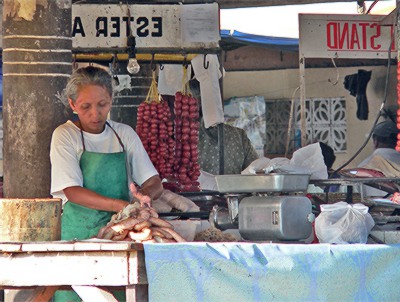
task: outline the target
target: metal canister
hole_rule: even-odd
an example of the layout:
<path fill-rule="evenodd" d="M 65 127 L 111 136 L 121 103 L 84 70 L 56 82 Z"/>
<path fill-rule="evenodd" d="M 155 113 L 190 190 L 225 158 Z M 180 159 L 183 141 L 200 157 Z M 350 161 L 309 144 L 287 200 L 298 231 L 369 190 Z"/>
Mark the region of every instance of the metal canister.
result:
<path fill-rule="evenodd" d="M 308 238 L 312 232 L 312 225 L 309 219 L 309 215 L 312 214 L 312 206 L 311 202 L 307 197 L 301 196 L 253 196 L 244 198 L 239 202 L 239 232 L 244 239 L 258 241 L 269 240 L 294 241 Z"/>

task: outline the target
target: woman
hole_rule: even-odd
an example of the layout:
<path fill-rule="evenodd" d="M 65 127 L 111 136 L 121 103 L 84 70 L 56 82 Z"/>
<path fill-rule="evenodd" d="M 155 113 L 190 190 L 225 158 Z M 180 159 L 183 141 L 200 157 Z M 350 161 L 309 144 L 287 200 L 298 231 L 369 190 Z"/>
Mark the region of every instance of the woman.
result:
<path fill-rule="evenodd" d="M 133 181 L 141 187 L 139 191 L 132 194 L 149 196 L 143 201 L 149 203 L 150 199 L 160 197 L 163 188 L 157 172 L 151 162 L 138 136 L 132 128 L 126 125 L 107 120 L 112 104 L 112 78 L 104 69 L 90 66 L 76 70 L 67 82 L 66 93 L 71 108 L 80 118 L 74 122 L 68 121 L 60 126 L 53 132 L 50 155 L 52 166 L 51 194 L 55 197 L 63 198 L 62 233 L 62 240 L 81 239 L 86 239 L 96 235 L 99 229 L 109 221 L 113 213 L 121 210 L 128 204 L 130 199 L 128 185 Z"/>
<path fill-rule="evenodd" d="M 52 137 L 50 155 L 52 167 L 51 194 L 56 198 L 62 198 L 63 204 L 61 235 L 61 240 L 85 239 L 96 236 L 100 228 L 107 224 L 114 213 L 119 211 L 129 204 L 130 199 L 129 186 L 133 196 L 139 198 L 141 202 L 150 205 L 150 200 L 158 198 L 163 190 L 162 184 L 157 172 L 150 160 L 137 134 L 130 126 L 112 121 L 107 119 L 112 103 L 112 78 L 106 71 L 100 68 L 90 66 L 79 69 L 72 74 L 66 87 L 66 93 L 71 109 L 78 115 L 78 119 L 73 122 L 69 120 L 55 130 Z M 58 291 L 56 301 L 68 300 L 65 296 L 61 298 Z M 140 186 L 139 192 L 132 181 Z"/>

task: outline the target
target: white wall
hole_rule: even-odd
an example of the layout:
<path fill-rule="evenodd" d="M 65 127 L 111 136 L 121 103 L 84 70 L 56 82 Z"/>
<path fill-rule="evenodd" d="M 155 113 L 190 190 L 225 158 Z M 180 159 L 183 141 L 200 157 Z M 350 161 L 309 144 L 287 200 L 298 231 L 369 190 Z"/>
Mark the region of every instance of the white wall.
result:
<path fill-rule="evenodd" d="M 382 66 L 369 66 L 338 68 L 339 78 L 337 85 L 333 85 L 329 80 L 336 81 L 337 73 L 334 68 L 322 68 L 306 69 L 306 98 L 323 97 L 335 97 L 342 96 L 346 98 L 347 120 L 347 152 L 341 154 L 337 153 L 337 158 L 334 167 L 338 167 L 353 155 L 363 144 L 375 120 L 384 97 L 385 84 L 387 68 L 383 65 L 387 63 L 382 59 Z M 223 88 L 224 98 L 226 100 L 234 96 L 238 97 L 243 96 L 261 95 L 268 99 L 291 99 L 296 89 L 299 85 L 299 73 L 298 69 L 290 69 L 292 70 L 226 72 Z M 367 96 L 369 107 L 369 116 L 367 121 L 361 121 L 356 116 L 357 105 L 355 97 L 351 96 L 349 92 L 345 89 L 343 84 L 345 76 L 357 73 L 358 69 L 362 69 L 372 71 L 371 78 L 367 87 Z M 396 66 L 391 66 L 386 106 L 397 106 L 396 78 Z M 364 159 L 367 155 L 373 151 L 371 140 L 361 153 L 346 167 L 350 168 L 354 167 Z M 294 97 L 300 97 L 298 91 Z"/>

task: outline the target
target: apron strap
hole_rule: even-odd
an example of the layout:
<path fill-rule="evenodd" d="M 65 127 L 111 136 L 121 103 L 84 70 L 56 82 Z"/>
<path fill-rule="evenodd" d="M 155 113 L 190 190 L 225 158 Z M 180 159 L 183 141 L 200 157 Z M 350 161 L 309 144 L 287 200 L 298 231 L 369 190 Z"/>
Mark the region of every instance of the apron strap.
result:
<path fill-rule="evenodd" d="M 106 125 L 108 125 L 112 130 L 115 134 L 122 148 L 122 151 L 125 152 L 125 149 L 121 139 L 117 133 L 111 126 L 108 122 L 109 121 L 106 121 Z"/>
<path fill-rule="evenodd" d="M 108 125 L 112 130 L 116 136 L 122 148 L 122 151 L 125 152 L 125 149 L 121 139 L 117 133 L 106 120 L 106 125 Z M 84 130 L 80 129 L 82 141 L 83 151 L 86 151 L 85 147 L 83 131 Z"/>
<path fill-rule="evenodd" d="M 81 134 L 83 149 L 83 151 L 86 151 L 85 148 L 84 140 L 83 131 L 81 127 L 80 130 Z"/>

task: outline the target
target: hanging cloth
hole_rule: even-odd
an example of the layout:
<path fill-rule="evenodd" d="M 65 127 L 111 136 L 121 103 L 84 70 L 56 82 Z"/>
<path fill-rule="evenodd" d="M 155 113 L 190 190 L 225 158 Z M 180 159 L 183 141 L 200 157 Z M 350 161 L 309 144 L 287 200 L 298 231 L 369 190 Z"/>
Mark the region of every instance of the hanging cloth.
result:
<path fill-rule="evenodd" d="M 371 77 L 372 71 L 358 70 L 358 74 L 347 75 L 344 80 L 344 86 L 346 90 L 350 91 L 351 95 L 356 97 L 357 106 L 357 110 L 356 115 L 359 120 L 368 120 L 368 116 L 369 110 L 367 97 L 366 92 L 367 85 Z"/>
<path fill-rule="evenodd" d="M 208 128 L 219 124 L 224 123 L 223 103 L 221 95 L 219 80 L 222 76 L 220 69 L 220 66 L 217 55 L 213 54 L 206 55 L 199 55 L 192 59 L 191 63 L 193 68 L 196 79 L 200 82 L 201 103 L 205 127 Z"/>
<path fill-rule="evenodd" d="M 182 90 L 182 79 L 184 75 L 182 65 L 164 64 L 162 68 L 160 67 L 159 71 L 158 82 L 158 91 L 160 95 L 170 95 L 175 96 L 175 92 Z M 189 64 L 185 82 L 190 81 L 191 67 Z"/>

